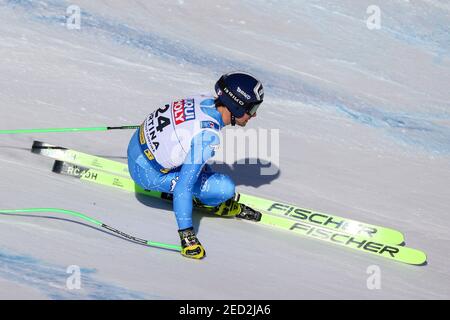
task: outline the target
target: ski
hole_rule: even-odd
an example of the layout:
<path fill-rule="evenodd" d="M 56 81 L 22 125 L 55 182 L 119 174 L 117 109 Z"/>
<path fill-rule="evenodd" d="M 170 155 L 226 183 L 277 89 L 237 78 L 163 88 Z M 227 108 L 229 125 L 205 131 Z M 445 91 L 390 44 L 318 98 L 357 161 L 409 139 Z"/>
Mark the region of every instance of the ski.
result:
<path fill-rule="evenodd" d="M 135 184 L 132 179 L 116 175 L 95 169 L 81 166 L 64 161 L 56 160 L 53 166 L 52 171 L 59 174 L 75 177 L 81 180 L 119 189 L 130 192 L 134 192 L 149 196 L 168 200 L 172 200 L 172 195 L 168 193 L 146 190 Z"/>
<path fill-rule="evenodd" d="M 129 177 L 128 168 L 127 164 L 92 155 L 58 146 L 38 141 L 34 141 L 31 150 L 31 152 L 52 158 L 57 160 L 66 161 L 74 164 L 97 169 Z"/>
<path fill-rule="evenodd" d="M 419 250 L 407 247 L 394 245 L 356 235 L 354 235 L 305 223 L 281 216 L 272 214 L 268 212 L 262 212 L 261 221 L 248 222 L 282 229 L 299 234 L 306 237 L 320 240 L 352 249 L 373 254 L 396 261 L 414 265 L 421 265 L 425 264 L 427 259 L 425 253 Z M 135 185 L 134 181 L 128 178 L 116 175 L 98 170 L 69 163 L 64 161 L 56 160 L 54 165 L 52 171 L 56 173 L 69 176 L 74 177 L 83 181 L 93 182 L 98 184 L 117 188 L 122 190 L 141 193 L 150 196 L 167 200 L 172 200 L 171 194 L 161 192 L 145 190 Z M 200 207 L 209 211 L 211 208 Z"/>
<path fill-rule="evenodd" d="M 377 241 L 398 245 L 404 245 L 404 237 L 402 233 L 393 229 L 360 222 L 358 221 L 303 208 L 285 203 L 245 194 L 240 193 L 240 202 L 259 211 L 264 211 L 276 215 L 296 220 L 302 223 L 311 224 L 322 228 L 344 232 L 350 234 L 365 237 Z M 38 141 L 34 141 L 31 151 L 54 159 L 67 162 L 84 167 L 96 169 L 122 176 L 126 179 L 112 178 L 102 174 L 99 183 L 121 188 L 123 184 L 129 192 L 133 187 L 136 192 L 151 195 L 152 191 L 146 191 L 136 186 L 129 176 L 127 164 L 95 156 L 88 154 Z"/>

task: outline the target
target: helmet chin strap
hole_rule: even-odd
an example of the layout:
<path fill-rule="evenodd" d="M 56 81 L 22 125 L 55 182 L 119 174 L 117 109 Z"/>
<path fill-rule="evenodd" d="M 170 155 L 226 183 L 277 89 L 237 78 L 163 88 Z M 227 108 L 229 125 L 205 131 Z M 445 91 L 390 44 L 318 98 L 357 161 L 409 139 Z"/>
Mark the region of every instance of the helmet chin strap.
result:
<path fill-rule="evenodd" d="M 231 125 L 234 126 L 236 125 L 236 120 L 234 115 L 231 115 Z"/>

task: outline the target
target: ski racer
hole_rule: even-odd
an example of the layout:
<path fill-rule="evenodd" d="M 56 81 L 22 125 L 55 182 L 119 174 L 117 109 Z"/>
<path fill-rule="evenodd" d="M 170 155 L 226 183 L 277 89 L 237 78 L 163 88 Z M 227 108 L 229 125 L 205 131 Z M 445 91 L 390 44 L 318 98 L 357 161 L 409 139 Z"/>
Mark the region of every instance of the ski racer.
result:
<path fill-rule="evenodd" d="M 256 112 L 263 101 L 264 93 L 262 83 L 250 74 L 242 72 L 232 72 L 222 75 L 215 85 L 215 95 L 199 95 L 177 100 L 167 104 L 151 113 L 132 137 L 128 147 L 128 165 L 131 177 L 141 188 L 168 193 L 173 196 L 173 209 L 175 214 L 182 249 L 181 254 L 187 258 L 202 259 L 206 254 L 204 248 L 198 239 L 193 227 L 192 214 L 194 205 L 208 207 L 217 215 L 254 220 L 262 219 L 260 213 L 238 202 L 238 195 L 235 190 L 235 184 L 229 176 L 211 171 L 206 162 L 213 157 L 220 144 L 220 130 L 229 124 L 243 127 L 256 116 Z"/>

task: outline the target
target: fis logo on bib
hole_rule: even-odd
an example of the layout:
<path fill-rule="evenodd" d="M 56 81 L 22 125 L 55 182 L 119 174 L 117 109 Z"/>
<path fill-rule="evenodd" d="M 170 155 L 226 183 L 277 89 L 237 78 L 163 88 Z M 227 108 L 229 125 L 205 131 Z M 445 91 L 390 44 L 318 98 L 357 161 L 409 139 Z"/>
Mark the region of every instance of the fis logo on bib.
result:
<path fill-rule="evenodd" d="M 185 122 L 185 121 L 194 120 L 195 116 L 194 99 L 182 99 L 184 100 L 177 101 L 173 103 L 173 115 L 175 120 L 175 124 L 178 125 Z"/>
<path fill-rule="evenodd" d="M 220 130 L 220 129 L 219 125 L 212 121 L 203 121 L 202 120 L 201 125 L 202 130 L 203 128 L 207 128 L 211 129 Z"/>

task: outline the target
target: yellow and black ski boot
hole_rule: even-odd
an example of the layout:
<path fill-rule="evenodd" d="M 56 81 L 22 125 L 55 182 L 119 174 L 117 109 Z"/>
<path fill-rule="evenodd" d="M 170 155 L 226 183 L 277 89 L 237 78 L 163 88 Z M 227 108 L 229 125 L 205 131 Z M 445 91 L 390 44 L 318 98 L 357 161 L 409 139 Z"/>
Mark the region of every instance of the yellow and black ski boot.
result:
<path fill-rule="evenodd" d="M 216 207 L 213 212 L 217 215 L 225 217 L 234 217 L 241 213 L 241 205 L 233 199 L 229 199 Z"/>
<path fill-rule="evenodd" d="M 203 246 L 202 246 L 195 233 L 193 227 L 181 230 L 178 231 L 180 237 L 182 249 L 181 254 L 186 257 L 194 259 L 201 259 L 205 257 L 206 253 Z"/>
<path fill-rule="evenodd" d="M 239 198 L 239 194 L 221 204 L 215 208 L 214 213 L 217 215 L 227 217 L 235 217 L 248 220 L 259 221 L 261 220 L 261 213 L 243 204 L 238 202 Z"/>

